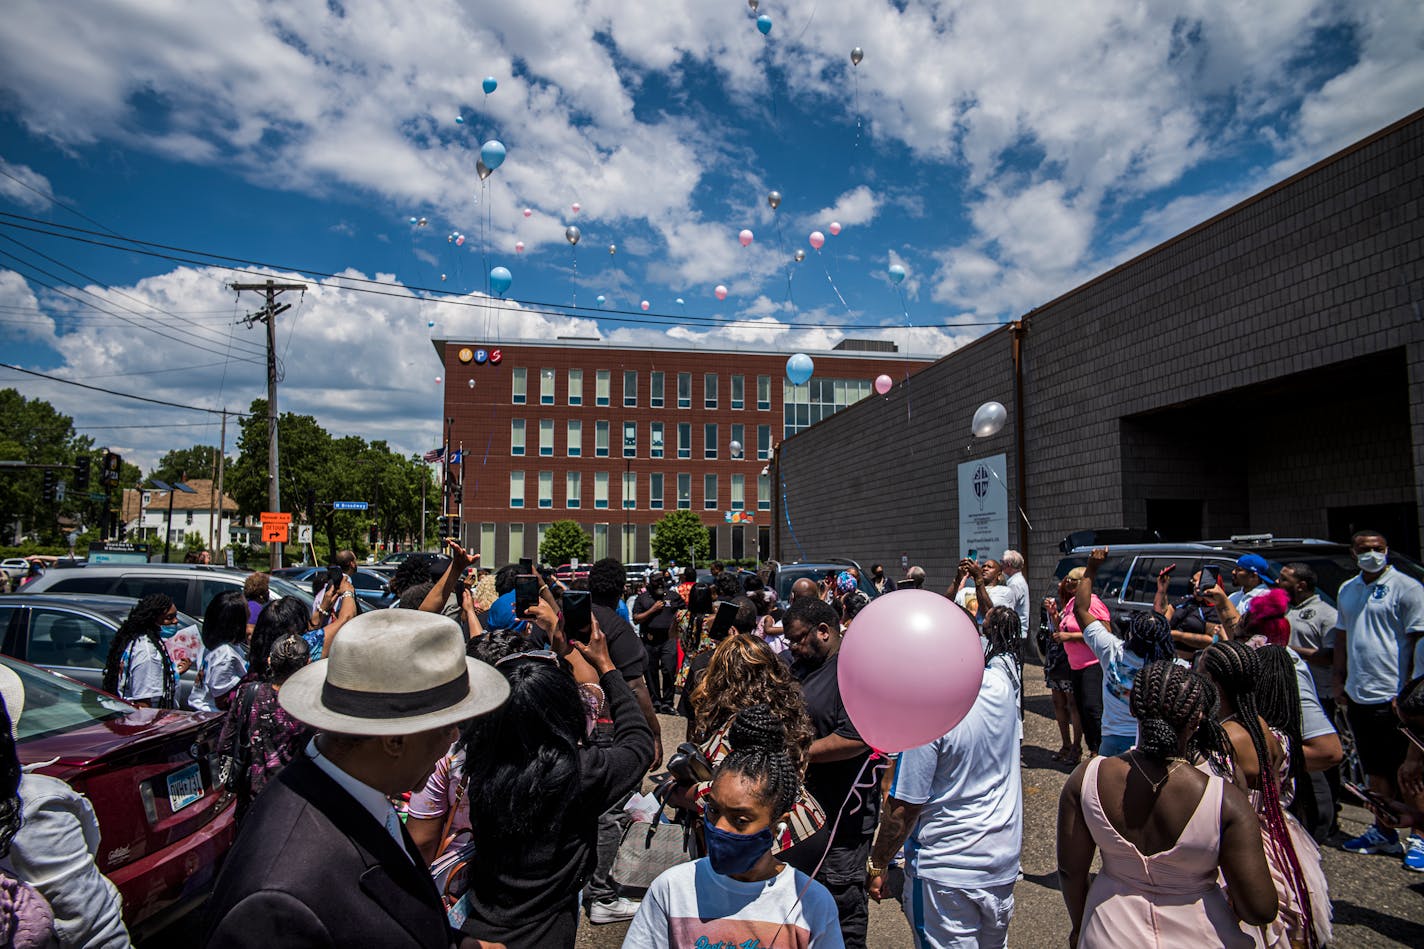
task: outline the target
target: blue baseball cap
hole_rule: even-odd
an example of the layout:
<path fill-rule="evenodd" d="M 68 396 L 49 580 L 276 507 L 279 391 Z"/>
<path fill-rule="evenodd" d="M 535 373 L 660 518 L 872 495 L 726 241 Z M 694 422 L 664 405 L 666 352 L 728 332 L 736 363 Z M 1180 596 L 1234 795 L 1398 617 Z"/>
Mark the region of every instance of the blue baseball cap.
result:
<path fill-rule="evenodd" d="M 1236 562 L 1236 566 L 1255 574 L 1263 580 L 1272 581 L 1269 564 L 1264 558 L 1257 554 L 1252 553 L 1241 556 Z"/>

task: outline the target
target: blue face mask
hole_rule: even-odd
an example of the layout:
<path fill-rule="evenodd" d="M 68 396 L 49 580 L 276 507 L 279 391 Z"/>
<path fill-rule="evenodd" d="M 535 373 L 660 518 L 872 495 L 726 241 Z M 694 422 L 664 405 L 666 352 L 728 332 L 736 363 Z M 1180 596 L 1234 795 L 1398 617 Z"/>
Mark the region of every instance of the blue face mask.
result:
<path fill-rule="evenodd" d="M 775 839 L 769 827 L 753 834 L 741 834 L 716 828 L 704 813 L 704 834 L 708 858 L 713 871 L 721 875 L 746 874 L 771 848 Z"/>
<path fill-rule="evenodd" d="M 159 627 L 160 634 L 163 639 L 170 639 L 178 634 L 180 627 L 178 623 L 166 624 Z"/>

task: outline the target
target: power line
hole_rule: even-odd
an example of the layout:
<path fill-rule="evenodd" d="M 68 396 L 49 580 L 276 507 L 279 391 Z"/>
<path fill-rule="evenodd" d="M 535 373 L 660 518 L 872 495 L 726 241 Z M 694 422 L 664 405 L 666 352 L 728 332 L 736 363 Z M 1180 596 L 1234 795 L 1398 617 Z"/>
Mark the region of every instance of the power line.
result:
<path fill-rule="evenodd" d="M 101 425 L 83 424 L 77 422 L 73 423 L 76 429 L 93 430 L 138 429 L 164 429 L 194 427 L 210 427 L 213 421 L 187 423 L 151 424 L 131 425 Z"/>
<path fill-rule="evenodd" d="M 117 237 L 122 236 L 97 220 L 60 201 L 55 197 L 34 187 L 20 178 L 0 168 L 0 173 L 35 194 L 47 200 L 54 205 L 68 211 L 76 216 L 93 224 L 104 231 Z"/>
<path fill-rule="evenodd" d="M 246 418 L 249 413 L 226 410 L 213 409 L 171 402 L 98 387 L 6 363 L 0 363 L 0 367 L 40 378 L 124 398 L 181 409 L 217 415 L 228 414 Z"/>
<path fill-rule="evenodd" d="M 709 326 L 767 326 L 763 320 L 675 314 L 643 314 L 637 311 L 582 307 L 555 303 L 484 298 L 479 300 L 447 299 L 455 294 L 441 288 L 406 285 L 307 268 L 236 257 L 130 238 L 119 238 L 132 247 L 92 238 L 104 236 L 82 228 L 57 224 L 0 210 L 0 225 L 91 245 L 203 267 L 216 267 L 239 273 L 254 274 L 252 267 L 297 273 L 311 277 L 342 281 L 341 289 L 403 299 L 413 303 L 489 308 L 524 314 L 590 318 L 609 322 L 660 325 L 692 323 Z M 817 321 L 804 323 L 786 322 L 775 324 L 779 328 L 816 328 L 862 330 L 879 329 L 958 329 L 1002 326 L 1003 321 L 973 321 L 942 323 L 915 323 L 907 327 Z M 398 291 L 374 289 L 378 287 L 392 288 Z M 350 286 L 354 283 L 368 286 Z"/>

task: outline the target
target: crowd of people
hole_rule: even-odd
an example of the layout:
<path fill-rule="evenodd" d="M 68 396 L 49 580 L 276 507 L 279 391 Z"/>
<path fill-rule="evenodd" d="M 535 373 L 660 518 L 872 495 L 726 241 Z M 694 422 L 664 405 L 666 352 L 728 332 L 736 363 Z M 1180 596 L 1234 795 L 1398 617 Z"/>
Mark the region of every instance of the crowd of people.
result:
<path fill-rule="evenodd" d="M 782 601 L 767 572 L 667 570 L 632 577 L 611 557 L 569 582 L 527 562 L 488 571 L 453 542 L 446 561 L 403 567 L 392 582 L 396 608 L 357 613 L 349 551 L 318 579 L 314 606 L 270 595 L 260 578 L 209 603 L 190 708 L 223 713 L 220 782 L 235 799 L 239 838 L 226 858 L 207 911 L 206 946 L 333 945 L 572 947 L 579 925 L 629 921 L 626 947 L 864 947 L 871 902 L 891 898 L 898 867 L 902 910 L 921 948 L 1007 946 L 1023 840 L 1023 661 L 1032 604 L 1020 554 L 961 562 L 947 594 L 978 628 L 984 677 L 969 713 L 937 740 L 892 755 L 863 741 L 840 693 L 840 646 L 871 599 L 925 583 L 918 567 L 899 581 L 852 567 L 798 579 Z M 1153 609 L 1114 619 L 1094 589 L 1109 551 L 1097 549 L 1042 602 L 1038 644 L 1063 744 L 1053 756 L 1073 769 L 1060 799 L 1056 853 L 1073 945 L 1327 946 L 1332 940 L 1330 898 L 1317 847 L 1333 833 L 1341 796 L 1354 793 L 1376 814 L 1375 826 L 1341 845 L 1350 852 L 1399 854 L 1407 868 L 1424 871 L 1424 588 L 1388 565 L 1385 538 L 1363 531 L 1352 540 L 1360 571 L 1328 606 L 1309 566 L 1242 556 L 1230 581 L 1194 574 L 1190 596 L 1167 603 L 1171 566 L 1160 573 Z M 125 945 L 116 893 L 81 845 L 71 861 L 90 896 L 94 942 L 65 939 L 73 899 L 32 866 L 35 801 L 59 797 L 82 824 L 84 809 L 34 775 L 21 775 L 8 737 L 17 691 L 10 686 L 0 718 L 0 904 L 69 945 Z M 104 685 L 137 705 L 176 709 L 183 667 L 163 647 L 178 623 L 173 601 L 159 594 L 140 600 L 114 638 Z M 1367 787 L 1339 775 L 1347 744 L 1355 748 Z M 664 737 L 660 715 L 683 718 L 682 740 Z M 630 861 L 641 868 L 641 886 L 622 878 Z M 1354 736 L 1342 744 L 1337 710 Z"/>

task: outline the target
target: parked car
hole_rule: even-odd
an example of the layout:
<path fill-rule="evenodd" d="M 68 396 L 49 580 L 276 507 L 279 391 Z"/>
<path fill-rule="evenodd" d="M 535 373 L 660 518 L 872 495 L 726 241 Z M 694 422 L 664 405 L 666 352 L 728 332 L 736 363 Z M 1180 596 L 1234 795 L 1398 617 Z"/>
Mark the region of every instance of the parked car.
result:
<path fill-rule="evenodd" d="M 589 565 L 581 562 L 576 569 L 569 563 L 565 563 L 556 568 L 555 575 L 560 582 L 567 584 L 577 580 L 587 580 L 589 573 Z"/>
<path fill-rule="evenodd" d="M 218 782 L 217 746 L 223 718 L 216 714 L 141 709 L 74 680 L 9 657 L 0 657 L 0 663 L 17 673 L 25 690 L 25 708 L 16 728 L 20 762 L 66 782 L 91 800 L 102 834 L 96 863 L 121 892 L 125 921 L 136 944 L 195 909 L 207 896 L 222 860 L 235 838 L 234 808 Z"/>
<path fill-rule="evenodd" d="M 447 557 L 440 553 L 420 551 L 403 551 L 391 554 L 374 564 L 367 565 L 363 568 L 383 575 L 388 581 L 396 572 L 407 560 L 423 560 L 436 576 L 443 572 L 449 561 Z"/>
<path fill-rule="evenodd" d="M 1273 576 L 1287 563 L 1300 562 L 1311 566 L 1318 578 L 1318 590 L 1322 598 L 1333 605 L 1340 586 L 1360 571 L 1348 545 L 1310 538 L 1276 538 L 1269 534 L 1235 536 L 1225 540 L 1208 540 L 1192 543 L 1156 543 L 1109 546 L 1109 558 L 1099 569 L 1094 591 L 1109 609 L 1114 625 L 1121 634 L 1132 612 L 1152 610 L 1157 576 L 1166 566 L 1175 564 L 1168 587 L 1168 602 L 1175 602 L 1191 592 L 1191 576 L 1205 565 L 1216 567 L 1224 591 L 1232 592 L 1231 572 L 1237 558 L 1253 552 L 1268 560 Z M 1055 570 L 1055 579 L 1061 579 L 1072 568 L 1086 564 L 1091 547 L 1077 547 L 1060 560 Z M 1424 566 L 1392 549 L 1388 561 L 1402 572 L 1424 583 Z"/>
<path fill-rule="evenodd" d="M 807 577 L 818 583 L 829 573 L 842 571 L 854 567 L 859 578 L 858 587 L 873 599 L 878 594 L 857 562 L 849 559 L 832 558 L 821 562 L 797 562 L 789 564 L 781 564 L 775 561 L 766 561 L 771 573 L 768 586 L 776 592 L 780 608 L 785 609 L 790 605 L 791 589 L 796 581 Z"/>
<path fill-rule="evenodd" d="M 27 589 L 21 592 L 0 598 L 0 654 L 20 659 L 78 680 L 94 688 L 102 688 L 103 672 L 115 634 L 137 601 L 135 598 L 92 594 L 30 594 Z M 193 642 L 169 650 L 176 657 L 185 654 L 194 659 L 198 647 L 196 637 L 197 621 L 179 611 L 180 630 L 190 629 Z M 178 705 L 185 707 L 197 674 L 196 663 L 179 678 Z"/>
<path fill-rule="evenodd" d="M 94 564 L 71 570 L 51 571 L 22 588 L 24 593 L 99 593 L 139 598 L 154 593 L 164 593 L 172 598 L 180 611 L 201 620 L 210 601 L 220 593 L 231 590 L 241 591 L 248 572 L 220 566 L 192 564 Z M 272 577 L 269 587 L 271 595 L 277 597 L 294 596 L 311 608 L 314 600 L 310 590 L 279 577 Z M 357 598 L 358 611 L 364 612 L 372 607 Z"/>
<path fill-rule="evenodd" d="M 20 557 L 7 558 L 0 562 L 0 569 L 9 575 L 12 579 L 17 580 L 23 577 L 27 574 L 29 567 L 29 562 L 26 558 Z"/>
<path fill-rule="evenodd" d="M 388 584 L 390 578 L 365 567 L 358 567 L 353 579 L 353 583 L 358 599 L 377 608 L 387 608 L 398 599 L 390 592 Z M 321 574 L 324 582 L 327 567 L 288 568 L 284 570 L 282 578 L 307 590 L 311 589 L 313 575 Z M 273 577 L 278 574 L 274 570 Z"/>

